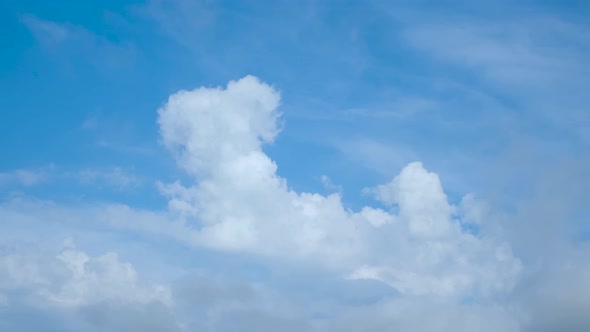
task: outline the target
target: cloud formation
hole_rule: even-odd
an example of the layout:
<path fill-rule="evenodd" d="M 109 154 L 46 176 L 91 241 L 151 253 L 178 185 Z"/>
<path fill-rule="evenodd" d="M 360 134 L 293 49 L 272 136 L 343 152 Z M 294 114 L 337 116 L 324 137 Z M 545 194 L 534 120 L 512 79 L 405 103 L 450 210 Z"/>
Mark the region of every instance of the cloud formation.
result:
<path fill-rule="evenodd" d="M 286 180 L 276 174 L 277 166 L 262 150 L 263 144 L 271 142 L 279 132 L 279 92 L 251 75 L 229 83 L 226 88 L 203 88 L 175 93 L 159 111 L 159 123 L 164 144 L 172 151 L 180 166 L 194 177 L 194 184 L 187 188 L 177 183 L 162 188 L 171 198 L 169 206 L 187 219 L 187 223 L 198 230 L 197 242 L 206 247 L 225 251 L 248 252 L 258 255 L 310 260 L 350 273 L 355 278 L 371 278 L 384 281 L 401 293 L 459 296 L 476 291 L 482 294 L 498 290 L 509 290 L 520 270 L 520 262 L 512 255 L 508 246 L 464 232 L 447 198 L 437 175 L 427 171 L 420 162 L 408 164 L 392 182 L 372 189 L 377 199 L 398 212 L 366 206 L 356 213 L 345 208 L 338 193 L 326 196 L 315 193 L 297 193 L 289 188 Z"/>
<path fill-rule="evenodd" d="M 137 272 L 130 263 L 120 261 L 118 254 L 111 252 L 93 257 L 77 249 L 71 240 L 67 240 L 56 253 L 53 247 L 28 246 L 0 246 L 0 293 L 4 299 L 0 311 L 0 328 L 13 331 L 28 331 L 41 328 L 52 330 L 94 330 L 94 327 L 123 332 L 129 328 L 135 329 L 144 327 L 151 331 L 170 331 L 179 330 L 173 320 L 162 320 L 167 317 L 173 304 L 169 287 L 164 285 L 146 283 L 138 279 Z M 29 316 L 30 323 L 13 318 L 23 315 Z M 44 322 L 46 315 L 54 317 L 54 321 Z"/>
<path fill-rule="evenodd" d="M 280 92 L 251 75 L 221 87 L 205 87 L 174 93 L 157 112 L 162 142 L 168 148 L 181 168 L 190 176 L 188 183 L 159 184 L 160 190 L 169 200 L 165 211 L 140 210 L 119 203 L 75 208 L 18 197 L 0 205 L 0 216 L 14 233 L 1 236 L 6 244 L 43 221 L 38 231 L 53 230 L 56 238 L 73 230 L 82 230 L 79 235 L 90 240 L 100 230 L 102 238 L 121 231 L 145 235 L 154 241 L 169 241 L 187 246 L 195 253 L 203 252 L 252 258 L 271 271 L 257 281 L 222 279 L 208 272 L 199 274 L 189 269 L 157 282 L 139 272 L 131 263 L 121 260 L 116 252 L 88 254 L 67 241 L 58 250 L 3 246 L 0 252 L 0 326 L 16 331 L 34 330 L 7 319 L 24 312 L 43 321 L 44 317 L 58 317 L 45 325 L 62 330 L 93 330 L 212 331 L 324 331 L 329 330 L 362 331 L 531 331 L 569 328 L 573 331 L 582 330 L 588 323 L 581 313 L 590 306 L 583 296 L 588 290 L 583 281 L 589 267 L 582 263 L 587 252 L 574 246 L 561 253 L 572 261 L 523 261 L 514 254 L 510 243 L 491 225 L 495 218 L 487 205 L 469 193 L 455 204 L 447 197 L 439 176 L 419 162 L 408 163 L 392 181 L 363 190 L 375 199 L 374 206 L 363 206 L 356 211 L 346 208 L 339 193 L 328 195 L 294 191 L 277 172 L 278 166 L 264 151 L 264 144 L 272 144 L 281 130 Z M 307 270 L 301 282 L 318 287 L 307 292 L 300 284 L 296 294 L 270 277 L 282 269 Z"/>

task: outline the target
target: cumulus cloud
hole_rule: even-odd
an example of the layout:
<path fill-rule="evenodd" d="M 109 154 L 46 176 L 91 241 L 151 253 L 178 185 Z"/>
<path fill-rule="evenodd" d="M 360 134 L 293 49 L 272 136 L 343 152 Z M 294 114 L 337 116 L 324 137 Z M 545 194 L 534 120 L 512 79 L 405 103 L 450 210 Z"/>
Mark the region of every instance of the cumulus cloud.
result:
<path fill-rule="evenodd" d="M 439 178 L 437 174 L 426 171 L 421 163 L 414 162 L 405 167 L 400 174 L 387 184 L 378 186 L 376 188 L 366 190 L 374 193 L 376 199 L 388 205 L 396 205 L 400 207 L 400 215 L 408 219 L 410 232 L 415 236 L 428 237 L 437 237 L 442 236 L 449 232 L 452 224 L 448 222 L 452 209 L 442 188 Z"/>
<path fill-rule="evenodd" d="M 93 257 L 75 247 L 71 241 L 66 241 L 62 247 L 56 252 L 55 248 L 30 246 L 0 246 L 0 291 L 5 294 L 2 299 L 14 310 L 26 310 L 34 319 L 35 313 L 59 316 L 62 323 L 71 320 L 71 324 L 77 324 L 110 328 L 119 331 L 122 323 L 118 316 L 128 315 L 126 326 L 133 329 L 143 326 L 142 320 L 152 321 L 147 317 L 133 317 L 133 311 L 143 312 L 155 306 L 159 308 L 156 313 L 165 313 L 173 306 L 169 286 L 165 285 L 146 283 L 138 278 L 137 272 L 131 264 L 120 260 L 116 253 L 111 252 Z M 10 315 L 16 313 L 8 311 L 0 311 L 0 324 L 8 326 L 14 331 L 27 331 L 26 324 L 10 320 Z M 172 330 L 169 325 L 167 329 L 155 329 L 159 331 Z M 114 308 L 122 309 L 119 313 Z M 37 329 L 44 329 L 40 324 Z"/>
<path fill-rule="evenodd" d="M 112 252 L 95 257 L 91 257 L 84 252 L 77 249 L 69 242 L 56 255 L 52 256 L 48 253 L 43 253 L 36 249 L 27 250 L 23 248 L 16 250 L 9 248 L 3 248 L 0 262 L 1 268 L 1 286 L 4 291 L 27 290 L 33 289 L 35 298 L 38 304 L 53 304 L 65 307 L 77 307 L 97 302 L 112 300 L 127 302 L 147 303 L 153 301 L 159 301 L 171 305 L 169 291 L 163 286 L 144 287 L 138 284 L 137 273 L 131 264 L 120 261 L 117 254 Z"/>
<path fill-rule="evenodd" d="M 389 211 L 367 206 L 357 213 L 344 207 L 338 194 L 325 196 L 315 193 L 298 193 L 289 188 L 286 180 L 276 175 L 277 165 L 262 151 L 263 144 L 273 141 L 279 131 L 279 92 L 251 75 L 240 80 L 230 82 L 226 88 L 201 88 L 174 94 L 158 112 L 160 128 L 164 144 L 171 150 L 181 167 L 194 177 L 194 184 L 187 187 L 177 183 L 162 187 L 163 192 L 170 196 L 170 208 L 186 218 L 187 224 L 199 230 L 196 239 L 199 245 L 225 251 L 237 251 L 284 258 L 314 260 L 326 266 L 345 271 L 355 277 L 370 277 L 384 281 L 402 293 L 458 296 L 470 291 L 509 290 L 520 269 L 520 263 L 511 253 L 507 245 L 474 236 L 463 231 L 457 221 L 452 218 L 454 208 L 448 201 L 437 174 L 426 171 L 420 162 L 408 164 L 392 182 L 370 189 L 379 201 L 396 208 Z M 363 269 L 374 273 L 362 273 Z"/>

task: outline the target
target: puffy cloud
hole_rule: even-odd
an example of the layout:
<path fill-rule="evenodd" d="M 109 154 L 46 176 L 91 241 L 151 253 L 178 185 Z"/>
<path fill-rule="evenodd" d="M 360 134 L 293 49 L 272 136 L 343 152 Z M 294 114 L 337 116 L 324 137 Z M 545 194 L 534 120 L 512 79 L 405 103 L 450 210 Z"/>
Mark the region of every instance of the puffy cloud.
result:
<path fill-rule="evenodd" d="M 466 195 L 462 198 L 460 203 L 458 207 L 458 213 L 461 217 L 461 221 L 465 224 L 472 225 L 478 225 L 483 223 L 486 218 L 490 216 L 490 207 L 483 201 L 477 198 L 474 194 L 471 193 Z"/>
<path fill-rule="evenodd" d="M 276 120 L 279 115 L 276 111 L 280 99 L 279 94 L 269 86 L 260 82 L 256 77 L 248 76 L 241 80 L 229 83 L 227 89 L 215 88 L 201 88 L 191 91 L 181 91 L 171 96 L 165 107 L 159 110 L 159 124 L 164 143 L 176 154 L 181 165 L 189 172 L 196 175 L 211 174 L 221 165 L 231 166 L 231 162 L 242 161 L 244 165 L 236 165 L 238 173 L 241 167 L 261 167 L 258 171 L 274 172 L 274 164 L 259 160 L 253 156 L 249 159 L 240 159 L 260 150 L 260 143 L 273 141 L 278 132 Z"/>
<path fill-rule="evenodd" d="M 162 317 L 169 314 L 173 304 L 169 287 L 165 285 L 147 283 L 141 280 L 133 266 L 129 263 L 120 261 L 117 254 L 112 252 L 93 257 L 75 248 L 71 241 L 67 241 L 58 252 L 51 248 L 30 247 L 12 246 L 0 246 L 0 291 L 4 292 L 3 301 L 9 305 L 11 309 L 0 311 L 0 326 L 5 326 L 13 331 L 24 331 L 36 329 L 83 330 L 92 330 L 95 326 L 117 331 L 125 331 L 125 327 L 135 329 L 145 326 L 161 326 L 166 324 L 166 328 L 150 328 L 149 331 L 174 331 L 177 324 L 169 320 L 161 323 L 149 317 Z M 22 312 L 34 319 L 41 319 L 38 326 L 28 326 L 22 322 L 7 320 L 10 315 L 18 316 Z M 57 322 L 48 322 L 49 326 L 42 327 L 42 318 L 47 315 L 59 318 Z M 154 316 L 144 316 L 151 311 Z"/>
<path fill-rule="evenodd" d="M 395 205 L 399 206 L 399 216 L 407 219 L 409 226 L 409 230 L 412 235 L 423 237 L 438 237 L 443 236 L 451 231 L 452 226 L 449 219 L 452 211 L 452 208 L 448 202 L 437 174 L 426 171 L 420 162 L 413 162 L 403 168 L 402 172 L 389 183 L 369 190 L 373 192 L 376 198 L 380 201 L 388 205 Z"/>
<path fill-rule="evenodd" d="M 33 250 L 3 248 L 0 257 L 0 288 L 8 291 L 31 290 L 37 303 L 43 305 L 56 305 L 66 307 L 78 307 L 94 303 L 111 300 L 136 303 L 148 303 L 156 300 L 171 306 L 169 291 L 165 286 L 158 285 L 148 286 L 140 284 L 135 270 L 131 264 L 120 261 L 117 254 L 112 252 L 96 257 L 91 257 L 84 252 L 76 249 L 69 241 L 57 255 L 53 256 Z"/>
<path fill-rule="evenodd" d="M 339 194 L 325 196 L 315 193 L 297 193 L 289 188 L 286 180 L 276 175 L 277 165 L 262 151 L 262 145 L 272 141 L 278 133 L 280 95 L 276 90 L 251 75 L 240 80 L 230 82 L 226 88 L 201 88 L 174 94 L 158 112 L 160 128 L 164 143 L 173 152 L 181 167 L 194 176 L 195 184 L 186 188 L 178 183 L 162 186 L 162 191 L 171 197 L 169 207 L 184 218 L 188 226 L 199 231 L 195 238 L 198 245 L 225 251 L 237 251 L 284 258 L 313 260 L 347 273 L 356 278 L 373 278 L 384 281 L 403 294 L 435 294 L 447 296 L 461 296 L 473 291 L 483 294 L 510 289 L 520 270 L 520 264 L 506 245 L 466 233 L 452 216 L 455 209 L 448 201 L 437 174 L 426 171 L 420 162 L 410 163 L 389 183 L 369 190 L 380 201 L 395 208 L 389 211 L 366 206 L 356 213 L 343 207 Z"/>

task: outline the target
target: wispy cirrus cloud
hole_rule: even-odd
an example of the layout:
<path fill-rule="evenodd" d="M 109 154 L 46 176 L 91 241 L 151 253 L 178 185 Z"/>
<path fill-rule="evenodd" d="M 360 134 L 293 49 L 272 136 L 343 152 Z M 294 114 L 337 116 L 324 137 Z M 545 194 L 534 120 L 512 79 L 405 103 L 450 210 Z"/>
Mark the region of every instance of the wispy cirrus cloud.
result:
<path fill-rule="evenodd" d="M 54 47 L 59 45 L 72 37 L 70 29 L 65 25 L 40 19 L 32 15 L 25 15 L 21 17 L 21 21 L 33 34 L 38 41 L 49 47 Z"/>
<path fill-rule="evenodd" d="M 135 175 L 121 169 L 121 168 L 116 167 L 109 169 L 83 169 L 72 174 L 72 176 L 78 180 L 82 185 L 93 185 L 110 187 L 114 187 L 118 189 L 123 189 L 136 187 L 141 184 L 142 181 Z"/>
<path fill-rule="evenodd" d="M 67 22 L 57 22 L 46 20 L 31 14 L 25 14 L 20 17 L 22 24 L 26 26 L 42 48 L 50 54 L 55 55 L 56 61 L 62 61 L 65 57 L 71 62 L 80 60 L 102 69 L 109 68 L 107 69 L 120 68 L 134 63 L 137 52 L 134 45 L 130 43 L 112 41 L 87 29 L 83 26 Z"/>
<path fill-rule="evenodd" d="M 91 168 L 85 168 L 74 171 L 69 171 L 54 165 L 36 169 L 21 169 L 5 172 L 0 172 L 0 185 L 15 187 L 32 187 L 42 185 L 47 185 L 58 182 L 62 183 L 73 182 L 79 185 L 88 186 L 93 186 L 103 188 L 113 188 L 118 190 L 131 189 L 139 186 L 145 181 L 129 170 L 123 169 L 119 167 Z"/>
<path fill-rule="evenodd" d="M 511 15 L 495 18 L 494 14 L 466 15 L 455 15 L 452 22 L 445 20 L 445 15 L 429 14 L 428 20 L 420 19 L 418 15 L 396 16 L 404 24 L 400 33 L 405 43 L 433 61 L 450 65 L 466 74 L 479 90 L 494 90 L 496 94 L 509 101 L 512 105 L 513 112 L 527 121 L 541 121 L 546 126 L 569 130 L 577 134 L 578 139 L 583 138 L 588 126 L 585 107 L 589 99 L 583 88 L 588 85 L 588 74 L 590 49 L 586 46 L 589 42 L 586 31 L 590 30 L 590 26 L 586 22 L 574 19 L 565 19 L 547 12 L 540 11 L 539 13 L 525 13 L 521 16 Z"/>
<path fill-rule="evenodd" d="M 0 172 L 0 185 L 11 185 L 15 184 L 27 187 L 33 186 L 44 182 L 48 180 L 53 167 L 49 167 L 48 169 L 34 169 L 30 170 L 24 169 L 19 169 L 11 171 L 5 172 Z"/>

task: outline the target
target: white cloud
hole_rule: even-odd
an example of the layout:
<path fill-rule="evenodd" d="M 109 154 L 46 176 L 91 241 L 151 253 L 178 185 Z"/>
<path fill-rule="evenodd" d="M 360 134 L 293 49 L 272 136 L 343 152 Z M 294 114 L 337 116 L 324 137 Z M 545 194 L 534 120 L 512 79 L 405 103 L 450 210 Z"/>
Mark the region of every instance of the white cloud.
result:
<path fill-rule="evenodd" d="M 66 267 L 71 274 L 71 279 L 61 287 L 57 293 L 48 294 L 50 300 L 64 306 L 77 306 L 86 304 L 90 301 L 118 300 L 145 303 L 157 301 L 170 305 L 170 296 L 165 286 L 156 286 L 152 288 L 144 289 L 137 286 L 137 274 L 132 265 L 128 263 L 120 262 L 116 253 L 111 252 L 97 257 L 92 258 L 74 248 L 68 248 L 60 253 L 57 257 Z"/>
<path fill-rule="evenodd" d="M 162 188 L 171 198 L 170 207 L 185 217 L 189 225 L 199 230 L 195 238 L 198 245 L 225 251 L 238 251 L 285 258 L 314 260 L 349 273 L 364 265 L 376 265 L 382 279 L 402 293 L 417 294 L 461 295 L 473 291 L 484 293 L 509 290 L 520 269 L 520 264 L 505 246 L 464 233 L 458 223 L 452 219 L 453 208 L 448 202 L 437 175 L 425 170 L 421 163 L 410 163 L 391 183 L 375 188 L 376 197 L 386 203 L 399 205 L 398 215 L 366 206 L 358 214 L 345 208 L 337 194 L 325 196 L 314 193 L 298 193 L 288 188 L 286 180 L 276 174 L 277 165 L 262 151 L 262 144 L 273 141 L 278 132 L 278 118 L 279 92 L 249 75 L 241 80 L 230 82 L 226 88 L 203 88 L 175 93 L 159 111 L 159 124 L 164 143 L 173 152 L 181 167 L 194 176 L 196 184 L 186 188 L 177 183 Z"/>
<path fill-rule="evenodd" d="M 35 249 L 29 250 L 22 248 L 12 252 L 3 248 L 0 257 L 0 289 L 7 291 L 21 291 L 30 292 L 36 303 L 42 306 L 54 306 L 75 308 L 105 301 L 119 301 L 144 304 L 155 300 L 171 306 L 171 299 L 167 286 L 161 285 L 141 285 L 136 272 L 131 264 L 120 261 L 116 253 L 112 252 L 96 257 L 91 257 L 83 251 L 78 250 L 70 244 L 66 244 L 60 252 L 53 256 L 48 252 L 43 253 Z"/>
<path fill-rule="evenodd" d="M 459 212 L 462 217 L 462 222 L 469 224 L 481 224 L 487 216 L 489 218 L 489 206 L 484 202 L 476 198 L 475 194 L 466 194 L 462 199 L 458 208 Z"/>
<path fill-rule="evenodd" d="M 169 285 L 147 282 L 141 278 L 131 264 L 120 260 L 115 252 L 92 256 L 74 247 L 71 241 L 66 241 L 60 250 L 46 244 L 35 246 L 20 244 L 16 246 L 0 245 L 0 290 L 3 302 L 11 304 L 0 311 L 0 327 L 9 331 L 60 330 L 93 331 L 97 328 L 115 331 L 144 330 L 149 331 L 179 331 L 179 322 L 170 317 L 174 305 Z M 45 318 L 52 317 L 51 321 Z"/>
<path fill-rule="evenodd" d="M 191 91 L 181 91 L 171 96 L 165 107 L 158 111 L 161 135 L 167 147 L 172 150 L 183 168 L 193 175 L 204 176 L 213 173 L 220 166 L 233 167 L 228 163 L 237 159 L 244 164 L 236 164 L 234 171 L 238 172 L 249 166 L 264 167 L 258 170 L 264 172 L 274 172 L 274 164 L 255 159 L 267 157 L 251 155 L 259 151 L 261 143 L 273 141 L 279 130 L 276 121 L 279 115 L 276 111 L 280 98 L 279 94 L 269 86 L 260 82 L 255 77 L 249 76 L 241 80 L 230 82 L 226 90 L 219 88 L 201 88 Z M 251 159 L 238 159 L 242 157 Z"/>
<path fill-rule="evenodd" d="M 409 224 L 411 234 L 415 236 L 424 237 L 437 237 L 444 236 L 450 232 L 452 228 L 450 221 L 450 216 L 453 210 L 449 204 L 438 177 L 435 173 L 427 172 L 419 162 L 414 162 L 403 168 L 399 176 L 395 177 L 390 183 L 379 186 L 371 190 L 374 194 L 376 199 L 388 205 L 398 205 L 400 216 L 406 218 Z"/>
<path fill-rule="evenodd" d="M 368 207 L 365 206 L 361 209 L 360 214 L 365 220 L 375 227 L 379 227 L 386 224 L 395 222 L 397 217 L 381 209 Z"/>

